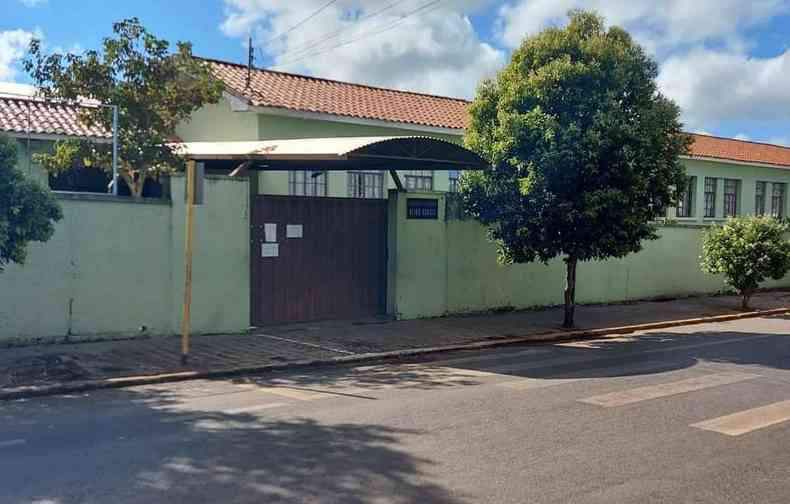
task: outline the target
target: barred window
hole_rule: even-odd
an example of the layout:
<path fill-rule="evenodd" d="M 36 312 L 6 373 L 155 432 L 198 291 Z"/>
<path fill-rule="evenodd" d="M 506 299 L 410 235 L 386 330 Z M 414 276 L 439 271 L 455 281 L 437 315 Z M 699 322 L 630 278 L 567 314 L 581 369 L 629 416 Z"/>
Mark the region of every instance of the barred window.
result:
<path fill-rule="evenodd" d="M 761 182 L 757 181 L 755 189 L 755 215 L 761 216 L 765 215 L 766 191 L 766 182 Z"/>
<path fill-rule="evenodd" d="M 680 196 L 677 208 L 677 217 L 684 218 L 692 217 L 694 212 L 694 204 L 696 188 L 696 177 L 689 177 L 687 185 L 684 191 Z"/>
<path fill-rule="evenodd" d="M 451 170 L 448 172 L 449 182 L 449 192 L 454 192 L 452 193 L 458 192 L 459 188 L 458 184 L 459 180 L 460 172 L 459 170 Z"/>
<path fill-rule="evenodd" d="M 355 198 L 384 198 L 384 174 L 381 172 L 348 172 L 348 196 Z"/>
<path fill-rule="evenodd" d="M 705 199 L 704 214 L 704 218 L 714 218 L 716 213 L 716 178 L 705 177 L 704 195 Z"/>
<path fill-rule="evenodd" d="M 327 171 L 321 171 L 297 170 L 293 170 L 289 172 L 289 194 L 297 196 L 327 196 Z"/>
<path fill-rule="evenodd" d="M 411 170 L 405 176 L 405 183 L 406 189 L 421 191 L 433 191 L 433 172 L 430 170 Z"/>
<path fill-rule="evenodd" d="M 738 189 L 739 181 L 734 179 L 724 179 L 724 213 L 725 217 L 733 217 L 737 216 L 738 210 Z"/>
<path fill-rule="evenodd" d="M 786 183 L 772 183 L 771 216 L 775 218 L 784 218 L 785 195 Z"/>

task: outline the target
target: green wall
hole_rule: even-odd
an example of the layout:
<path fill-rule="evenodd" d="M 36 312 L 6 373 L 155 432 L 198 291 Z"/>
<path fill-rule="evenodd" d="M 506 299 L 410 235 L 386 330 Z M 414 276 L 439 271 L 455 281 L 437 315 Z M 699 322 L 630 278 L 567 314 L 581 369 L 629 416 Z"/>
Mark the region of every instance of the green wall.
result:
<path fill-rule="evenodd" d="M 183 292 L 184 192 L 183 177 L 173 177 L 172 202 L 164 200 L 134 202 L 127 198 L 73 193 L 58 193 L 64 216 L 50 242 L 30 244 L 28 261 L 24 266 L 10 265 L 0 277 L 0 342 L 57 341 L 68 337 L 72 339 L 124 337 L 140 334 L 140 328 L 146 326 L 147 334 L 160 335 L 178 333 Z M 206 180 L 206 204 L 196 209 L 196 237 L 194 257 L 193 326 L 194 333 L 241 332 L 249 326 L 249 307 L 248 184 L 246 179 L 237 180 L 224 177 L 211 177 Z"/>
<path fill-rule="evenodd" d="M 434 197 L 439 200 L 440 220 L 406 220 L 406 199 L 414 194 L 390 194 L 390 208 L 396 209 L 396 215 L 390 215 L 391 242 L 390 255 L 390 311 L 399 318 L 426 317 L 507 307 L 520 308 L 559 304 L 563 303 L 564 265 L 559 259 L 545 265 L 538 263 L 511 265 L 502 265 L 497 262 L 495 246 L 487 239 L 484 227 L 472 220 L 444 220 L 445 196 L 439 193 L 421 194 L 417 197 Z M 723 279 L 701 273 L 698 264 L 704 227 L 685 225 L 661 226 L 659 240 L 646 242 L 643 251 L 619 260 L 581 263 L 578 270 L 577 300 L 581 303 L 600 303 L 721 291 L 724 286 Z M 790 276 L 779 282 L 767 282 L 765 286 L 790 286 Z"/>

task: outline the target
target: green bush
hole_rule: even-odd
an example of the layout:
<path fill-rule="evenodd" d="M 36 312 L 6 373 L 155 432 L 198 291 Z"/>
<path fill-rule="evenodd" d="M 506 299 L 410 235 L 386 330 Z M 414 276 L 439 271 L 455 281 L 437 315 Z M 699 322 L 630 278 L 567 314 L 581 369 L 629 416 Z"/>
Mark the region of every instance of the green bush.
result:
<path fill-rule="evenodd" d="M 742 217 L 728 220 L 723 226 L 713 226 L 704 236 L 701 263 L 702 270 L 707 273 L 724 275 L 727 284 L 734 288 L 742 297 L 742 309 L 748 309 L 750 299 L 761 283 L 767 279 L 779 280 L 785 276 L 790 268 L 790 241 L 784 236 L 790 229 L 787 224 L 769 217 Z"/>
<path fill-rule="evenodd" d="M 26 178 L 15 167 L 17 159 L 16 146 L 12 140 L 0 135 L 0 273 L 8 262 L 23 264 L 26 257 L 26 247 L 29 241 L 47 241 L 54 232 L 54 222 L 61 219 L 62 214 L 57 202 L 49 190 Z"/>

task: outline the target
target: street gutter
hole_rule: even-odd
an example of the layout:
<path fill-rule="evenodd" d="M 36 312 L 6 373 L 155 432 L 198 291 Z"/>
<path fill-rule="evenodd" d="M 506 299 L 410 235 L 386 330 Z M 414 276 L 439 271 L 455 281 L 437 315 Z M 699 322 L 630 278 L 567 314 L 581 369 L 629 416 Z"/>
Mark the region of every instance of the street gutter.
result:
<path fill-rule="evenodd" d="M 616 337 L 620 335 L 643 331 L 709 323 L 724 322 L 744 319 L 784 315 L 790 313 L 790 307 L 739 313 L 607 328 L 583 330 L 560 331 L 522 336 L 504 337 L 491 340 L 460 344 L 348 355 L 326 359 L 301 360 L 283 363 L 200 371 L 189 371 L 138 376 L 78 381 L 50 385 L 17 387 L 0 390 L 0 401 L 78 393 L 96 390 L 109 389 L 201 379 L 227 378 L 241 375 L 296 370 L 380 361 L 384 362 L 425 355 L 467 350 L 479 350 L 512 345 L 521 345 L 535 343 L 542 344 L 596 338 Z"/>

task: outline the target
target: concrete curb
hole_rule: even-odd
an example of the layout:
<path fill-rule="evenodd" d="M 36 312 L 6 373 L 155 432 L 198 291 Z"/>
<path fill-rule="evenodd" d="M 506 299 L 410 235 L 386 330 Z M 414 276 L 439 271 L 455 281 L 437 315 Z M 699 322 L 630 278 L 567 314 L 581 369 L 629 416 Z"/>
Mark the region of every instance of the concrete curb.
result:
<path fill-rule="evenodd" d="M 0 390 L 0 401 L 76 393 L 96 390 L 185 381 L 198 379 L 225 378 L 246 374 L 325 367 L 366 362 L 394 360 L 423 355 L 465 350 L 478 350 L 510 345 L 557 342 L 622 335 L 642 331 L 708 323 L 723 322 L 751 318 L 782 315 L 790 313 L 790 307 L 783 308 L 695 318 L 598 329 L 563 331 L 508 337 L 470 343 L 358 354 L 325 359 L 302 360 L 285 363 L 258 366 L 230 368 L 202 371 L 191 371 L 106 379 L 80 381 L 40 386 L 30 386 Z"/>

